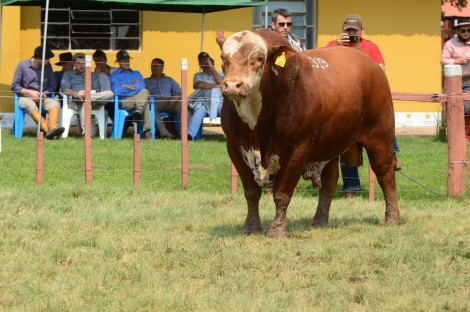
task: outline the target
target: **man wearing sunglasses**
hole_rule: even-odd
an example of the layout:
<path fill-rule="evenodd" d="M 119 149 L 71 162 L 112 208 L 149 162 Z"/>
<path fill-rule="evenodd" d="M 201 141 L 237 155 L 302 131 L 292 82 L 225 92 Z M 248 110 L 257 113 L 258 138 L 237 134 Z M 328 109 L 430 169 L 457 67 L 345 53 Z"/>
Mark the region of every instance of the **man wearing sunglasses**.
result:
<path fill-rule="evenodd" d="M 462 90 L 465 92 L 470 92 L 470 62 L 469 64 L 470 56 L 470 18 L 464 18 L 458 19 L 457 24 L 453 27 L 456 31 L 456 36 L 446 42 L 443 48 L 441 58 L 441 63 L 444 65 L 462 65 Z M 464 101 L 465 132 L 467 143 L 470 143 L 470 101 Z"/>
<path fill-rule="evenodd" d="M 303 51 L 302 43 L 300 42 L 299 37 L 291 33 L 292 21 L 292 16 L 291 12 L 284 8 L 281 8 L 273 10 L 272 15 L 272 23 L 271 28 L 280 34 L 288 40 L 292 48 L 298 51 Z"/>

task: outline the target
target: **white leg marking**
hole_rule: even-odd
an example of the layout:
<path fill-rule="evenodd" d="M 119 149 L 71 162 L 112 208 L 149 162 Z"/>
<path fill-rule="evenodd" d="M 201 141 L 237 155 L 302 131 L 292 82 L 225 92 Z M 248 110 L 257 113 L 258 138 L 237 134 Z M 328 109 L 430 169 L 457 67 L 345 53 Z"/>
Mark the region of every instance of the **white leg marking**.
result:
<path fill-rule="evenodd" d="M 279 155 L 271 155 L 269 159 L 268 168 L 266 169 L 262 167 L 261 162 L 261 155 L 259 150 L 255 150 L 251 148 L 247 151 L 241 146 L 241 151 L 245 162 L 252 172 L 255 180 L 260 187 L 265 187 L 270 184 L 273 179 L 274 175 L 280 170 Z"/>

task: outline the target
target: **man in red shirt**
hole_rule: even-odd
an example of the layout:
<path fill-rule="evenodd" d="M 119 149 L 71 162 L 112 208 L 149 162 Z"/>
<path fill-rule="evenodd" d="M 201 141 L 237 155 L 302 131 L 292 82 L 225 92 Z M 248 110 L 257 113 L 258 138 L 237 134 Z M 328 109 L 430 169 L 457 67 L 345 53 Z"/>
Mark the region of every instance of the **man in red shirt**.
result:
<path fill-rule="evenodd" d="M 384 71 L 384 60 L 380 50 L 376 44 L 362 37 L 364 33 L 363 20 L 356 14 L 350 14 L 345 17 L 342 28 L 342 32 L 335 40 L 331 41 L 327 44 L 328 47 L 335 46 L 347 46 L 353 48 L 357 48 L 367 53 Z M 356 192 L 360 191 L 360 181 L 357 167 L 352 167 L 346 166 L 342 160 L 340 160 L 343 183 L 343 198 L 352 198 Z M 396 138 L 394 138 L 393 146 L 394 156 L 396 160 L 396 157 L 395 153 L 399 151 Z M 398 161 L 396 161 L 395 170 L 401 170 L 401 167 Z"/>

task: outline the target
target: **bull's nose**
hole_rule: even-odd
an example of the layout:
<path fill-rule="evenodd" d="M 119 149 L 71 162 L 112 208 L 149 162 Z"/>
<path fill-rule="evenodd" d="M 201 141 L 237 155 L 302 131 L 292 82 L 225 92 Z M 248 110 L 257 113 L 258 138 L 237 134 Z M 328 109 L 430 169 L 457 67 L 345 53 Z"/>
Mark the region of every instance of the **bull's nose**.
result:
<path fill-rule="evenodd" d="M 222 93 L 225 95 L 233 95 L 245 97 L 249 91 L 249 87 L 244 83 L 240 80 L 234 79 L 225 79 L 222 84 Z"/>
<path fill-rule="evenodd" d="M 242 85 L 242 82 L 238 81 L 224 81 L 223 83 L 224 89 L 226 92 L 235 93 L 232 91 L 236 91 L 237 94 L 239 92 Z"/>

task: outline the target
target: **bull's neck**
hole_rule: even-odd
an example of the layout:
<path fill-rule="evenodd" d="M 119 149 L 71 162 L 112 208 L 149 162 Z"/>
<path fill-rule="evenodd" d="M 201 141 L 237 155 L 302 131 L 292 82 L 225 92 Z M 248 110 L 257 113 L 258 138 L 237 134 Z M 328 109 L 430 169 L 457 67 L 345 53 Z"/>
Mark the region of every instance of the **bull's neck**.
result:
<path fill-rule="evenodd" d="M 239 116 L 248 126 L 253 131 L 258 122 L 258 118 L 261 111 L 261 93 L 256 93 L 252 95 L 252 96 L 238 100 L 233 101 Z"/>

